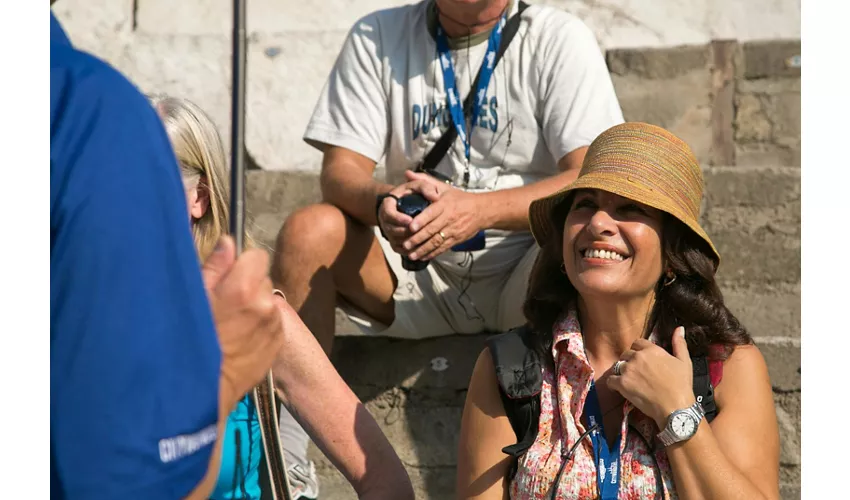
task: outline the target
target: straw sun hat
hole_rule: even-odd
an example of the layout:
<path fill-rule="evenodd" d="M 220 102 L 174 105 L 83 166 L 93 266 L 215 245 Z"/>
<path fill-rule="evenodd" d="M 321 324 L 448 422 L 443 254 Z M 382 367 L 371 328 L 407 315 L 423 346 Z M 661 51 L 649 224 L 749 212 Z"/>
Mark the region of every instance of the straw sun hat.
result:
<path fill-rule="evenodd" d="M 535 239 L 541 247 L 553 236 L 557 237 L 562 229 L 553 225 L 553 209 L 566 199 L 572 191 L 579 189 L 600 189 L 641 203 L 668 213 L 686 225 L 709 245 L 719 265 L 720 256 L 710 239 L 698 222 L 703 190 L 703 175 L 697 160 L 687 144 L 665 129 L 645 123 L 629 122 L 608 129 L 595 139 L 589 147 L 577 179 L 565 188 L 551 195 L 531 202 L 529 212 L 530 228 Z"/>

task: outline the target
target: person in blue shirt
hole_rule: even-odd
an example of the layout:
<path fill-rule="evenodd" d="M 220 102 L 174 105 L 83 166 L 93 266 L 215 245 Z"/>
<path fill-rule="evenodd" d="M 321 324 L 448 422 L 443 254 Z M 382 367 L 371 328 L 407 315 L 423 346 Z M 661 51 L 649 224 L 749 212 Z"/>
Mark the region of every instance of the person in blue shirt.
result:
<path fill-rule="evenodd" d="M 51 254 L 50 263 L 51 499 L 63 500 L 207 498 L 217 478 L 226 417 L 271 366 L 282 346 L 280 300 L 273 297 L 266 252 L 250 249 L 236 258 L 232 239 L 225 237 L 200 269 L 185 219 L 186 203 L 175 158 L 162 124 L 149 102 L 128 80 L 104 62 L 74 48 L 51 12 L 50 75 L 51 146 L 50 163 Z"/>
<path fill-rule="evenodd" d="M 281 306 L 284 316 L 286 346 L 274 366 L 274 381 L 287 410 L 299 416 L 313 439 L 349 480 L 361 499 L 402 499 L 414 497 L 409 479 L 399 459 L 375 421 L 332 366 L 316 340 L 292 308 L 285 304 Z M 181 220 L 189 219 L 199 260 L 207 260 L 216 242 L 229 228 L 229 201 L 228 170 L 221 138 L 211 118 L 197 105 L 186 99 L 157 94 L 149 98 L 162 120 L 178 161 L 187 204 Z M 259 477 L 263 448 L 258 414 L 251 397 L 246 395 L 228 417 L 219 476 L 210 500 L 259 500 L 262 494 Z M 293 500 L 316 498 L 319 492 L 297 474 L 287 471 Z M 247 248 L 256 244 L 246 232 L 245 241 Z"/>

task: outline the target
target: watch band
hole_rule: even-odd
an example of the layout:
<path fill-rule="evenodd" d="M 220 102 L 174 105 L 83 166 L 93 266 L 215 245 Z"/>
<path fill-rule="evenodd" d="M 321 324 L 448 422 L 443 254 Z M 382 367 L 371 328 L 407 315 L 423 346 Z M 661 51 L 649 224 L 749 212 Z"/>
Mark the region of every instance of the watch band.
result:
<path fill-rule="evenodd" d="M 657 437 L 662 444 L 666 447 L 676 443 L 686 441 L 694 436 L 705 415 L 704 409 L 699 402 L 695 402 L 692 406 L 672 412 L 668 417 L 667 424 L 663 430 L 658 433 Z M 681 413 L 685 413 L 691 416 L 695 421 L 694 431 L 689 436 L 681 438 L 672 431 L 672 425 L 673 417 Z"/>
<path fill-rule="evenodd" d="M 394 199 L 398 202 L 399 198 L 395 195 L 388 193 L 378 194 L 376 198 L 375 215 L 376 219 L 376 224 L 379 229 L 382 236 L 387 239 L 386 235 L 383 229 L 380 224 L 379 217 L 378 217 L 380 209 L 382 203 L 386 198 L 390 197 Z"/>

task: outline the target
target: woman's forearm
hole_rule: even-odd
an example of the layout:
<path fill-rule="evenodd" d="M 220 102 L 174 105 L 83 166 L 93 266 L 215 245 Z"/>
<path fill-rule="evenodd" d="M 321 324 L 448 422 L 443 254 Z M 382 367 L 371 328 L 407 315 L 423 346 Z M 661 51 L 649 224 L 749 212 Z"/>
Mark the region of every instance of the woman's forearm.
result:
<path fill-rule="evenodd" d="M 294 311 L 288 309 L 284 314 L 284 346 L 273 370 L 276 385 L 287 408 L 323 452 L 351 483 L 360 498 L 373 500 L 414 498 L 412 486 L 403 465 L 384 434 L 368 411 L 342 379 L 313 336 Z"/>
<path fill-rule="evenodd" d="M 378 425 L 365 407 L 350 390 L 325 386 L 309 395 L 298 389 L 284 398 L 284 404 L 322 452 L 346 478 L 352 486 L 360 499 L 377 500 L 414 498 L 410 480 L 400 460 Z M 294 384 L 277 382 L 283 393 Z"/>
<path fill-rule="evenodd" d="M 678 495 L 685 500 L 695 500 L 719 498 L 731 500 L 775 500 L 768 493 L 761 491 L 736 467 L 728 459 L 722 451 L 708 424 L 704 420 L 695 435 L 687 441 L 666 447 L 666 452 L 671 465 Z"/>

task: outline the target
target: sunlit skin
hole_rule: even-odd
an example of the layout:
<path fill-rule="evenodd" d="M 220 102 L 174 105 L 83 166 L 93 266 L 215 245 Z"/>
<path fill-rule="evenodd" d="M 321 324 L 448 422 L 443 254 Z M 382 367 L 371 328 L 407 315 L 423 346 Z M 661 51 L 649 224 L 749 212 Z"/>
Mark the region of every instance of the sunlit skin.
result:
<path fill-rule="evenodd" d="M 650 299 L 662 272 L 662 253 L 661 246 L 663 215 L 661 211 L 615 194 L 599 190 L 581 190 L 575 196 L 564 224 L 563 255 L 566 273 L 582 299 L 589 299 L 595 296 L 614 297 L 625 299 Z M 598 257 L 595 252 L 588 256 L 588 250 L 597 250 L 609 252 Z"/>
<path fill-rule="evenodd" d="M 494 26 L 500 15 L 508 4 L 508 0 L 437 0 L 437 7 L 440 14 L 439 21 L 450 37 L 455 37 L 469 35 L 485 31 Z"/>

